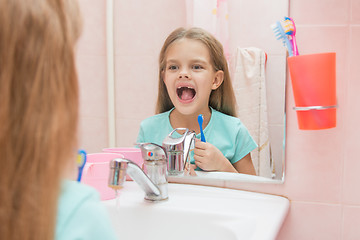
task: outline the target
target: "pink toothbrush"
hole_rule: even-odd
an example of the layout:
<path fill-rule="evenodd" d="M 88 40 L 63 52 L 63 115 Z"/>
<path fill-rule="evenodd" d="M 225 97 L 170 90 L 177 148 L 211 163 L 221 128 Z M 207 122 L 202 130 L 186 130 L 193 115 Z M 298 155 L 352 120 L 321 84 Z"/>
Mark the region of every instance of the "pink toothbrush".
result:
<path fill-rule="evenodd" d="M 290 41 L 292 45 L 293 51 L 293 55 L 295 56 L 299 55 L 297 46 L 295 34 L 296 34 L 296 29 L 295 24 L 292 18 L 288 17 L 284 17 L 284 28 L 285 34 L 286 34 L 290 36 Z"/>

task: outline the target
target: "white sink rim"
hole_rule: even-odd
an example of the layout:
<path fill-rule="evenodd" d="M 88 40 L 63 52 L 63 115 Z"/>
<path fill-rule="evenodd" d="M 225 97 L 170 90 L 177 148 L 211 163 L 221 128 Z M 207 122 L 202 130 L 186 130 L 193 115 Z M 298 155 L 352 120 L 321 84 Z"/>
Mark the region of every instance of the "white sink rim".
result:
<path fill-rule="evenodd" d="M 108 200 L 103 202 L 109 211 L 112 221 L 116 222 L 114 218 L 119 217 L 117 211 L 121 211 L 121 209 L 132 209 L 134 215 L 140 216 L 147 211 L 162 214 L 167 211 L 170 214 L 178 212 L 183 212 L 191 216 L 199 215 L 199 216 L 211 214 L 220 218 L 224 217 L 229 219 L 226 224 L 227 229 L 232 232 L 237 239 L 242 239 L 246 233 L 241 228 L 240 222 L 244 222 L 244 218 L 255 221 L 255 228 L 250 239 L 275 239 L 283 223 L 289 208 L 289 200 L 283 197 L 266 194 L 237 190 L 206 186 L 170 183 L 168 185 L 169 199 L 164 201 L 152 203 L 144 200 L 144 193 L 136 183 L 132 181 L 128 181 L 124 183 L 124 188 L 120 190 L 120 195 L 118 199 Z M 132 219 L 125 223 L 131 224 Z M 215 224 L 222 225 L 221 221 Z M 113 226 L 118 230 L 119 226 Z M 119 204 L 117 207 L 117 200 Z"/>

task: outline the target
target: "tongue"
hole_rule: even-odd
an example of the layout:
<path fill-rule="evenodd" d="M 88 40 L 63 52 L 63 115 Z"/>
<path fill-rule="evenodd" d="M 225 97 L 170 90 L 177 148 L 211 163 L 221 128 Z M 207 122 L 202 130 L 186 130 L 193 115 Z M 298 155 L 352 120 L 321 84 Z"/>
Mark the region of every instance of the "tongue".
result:
<path fill-rule="evenodd" d="M 194 96 L 193 90 L 189 89 L 190 88 L 185 88 L 182 92 L 181 99 L 184 100 L 191 100 Z"/>

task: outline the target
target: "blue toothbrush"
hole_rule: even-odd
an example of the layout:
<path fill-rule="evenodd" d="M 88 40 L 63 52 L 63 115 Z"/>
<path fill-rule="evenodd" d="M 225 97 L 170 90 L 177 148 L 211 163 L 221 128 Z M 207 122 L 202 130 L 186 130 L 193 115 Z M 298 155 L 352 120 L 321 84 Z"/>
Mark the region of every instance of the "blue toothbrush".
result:
<path fill-rule="evenodd" d="M 86 152 L 83 150 L 79 150 L 78 153 L 77 160 L 78 172 L 78 176 L 77 181 L 80 182 L 81 180 L 83 169 L 86 162 L 87 157 L 86 156 Z"/>
<path fill-rule="evenodd" d="M 284 47 L 285 45 L 289 54 L 289 56 L 293 56 L 293 51 L 292 46 L 288 37 L 284 31 L 284 30 L 280 22 L 278 21 L 270 27 L 272 28 L 272 29 L 275 34 L 275 36 L 277 39 L 278 40 L 282 40 Z"/>
<path fill-rule="evenodd" d="M 200 127 L 201 139 L 202 142 L 206 142 L 205 137 L 203 131 L 202 124 L 203 126 L 203 119 L 204 119 L 202 114 L 201 113 L 198 117 L 198 122 Z"/>

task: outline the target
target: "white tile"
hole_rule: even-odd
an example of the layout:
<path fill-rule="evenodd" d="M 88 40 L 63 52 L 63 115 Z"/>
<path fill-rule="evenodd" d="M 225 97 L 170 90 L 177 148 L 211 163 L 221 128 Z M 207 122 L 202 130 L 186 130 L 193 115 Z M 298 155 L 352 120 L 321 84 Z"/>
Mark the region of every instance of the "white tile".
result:
<path fill-rule="evenodd" d="M 116 143 L 117 147 L 134 147 L 138 134 L 141 120 L 139 119 L 116 119 Z"/>
<path fill-rule="evenodd" d="M 77 66 L 79 82 L 80 100 L 80 116 L 85 117 L 103 117 L 107 115 L 107 86 L 106 61 L 105 56 L 92 56 L 78 55 L 76 61 L 77 59 Z"/>
<path fill-rule="evenodd" d="M 279 240 L 284 240 L 289 239 L 294 240 L 315 239 L 319 239 L 336 240 L 341 239 L 341 206 L 333 204 L 321 204 L 301 202 L 296 202 L 292 201 L 290 204 L 290 209 L 288 214 L 277 238 Z"/>
<path fill-rule="evenodd" d="M 351 0 L 351 22 L 349 23 L 354 24 L 360 24 L 360 1 L 358 0 Z"/>
<path fill-rule="evenodd" d="M 78 48 L 77 50 L 79 54 L 92 55 L 105 55 L 106 53 L 106 1 L 100 0 L 79 0 L 80 10 L 82 14 L 83 24 L 83 31 L 78 43 Z"/>
<path fill-rule="evenodd" d="M 280 41 L 276 40 L 274 33 L 270 26 L 287 15 L 288 4 L 286 0 L 266 1 L 257 0 L 253 1 L 243 1 L 233 0 L 229 2 L 229 25 L 230 45 L 230 49 L 233 54 L 235 51 L 236 47 L 257 47 L 262 49 L 269 54 L 285 54 L 285 49 Z"/>
<path fill-rule="evenodd" d="M 290 2 L 290 14 L 294 20 L 296 25 L 311 24 L 324 24 L 328 25 L 335 24 L 347 24 L 349 19 L 349 1 L 339 0 L 331 0 L 333 1 L 325 0 L 319 0 L 315 1 L 311 0 L 294 0 Z"/>
<path fill-rule="evenodd" d="M 115 70 L 116 92 L 116 117 L 124 119 L 144 119 L 147 117 L 155 114 L 155 109 L 158 90 L 158 65 L 155 56 L 117 56 L 115 60 Z"/>
<path fill-rule="evenodd" d="M 80 118 L 79 129 L 79 148 L 83 149 L 87 151 L 87 153 L 94 153 L 101 152 L 103 148 L 108 147 L 108 137 L 107 122 L 107 118 Z"/>
<path fill-rule="evenodd" d="M 269 124 L 284 124 L 285 99 L 285 93 L 286 71 L 286 60 L 285 56 L 273 55 L 268 55 L 268 58 L 266 68 L 266 83 L 267 93 L 268 115 L 268 120 Z"/>
<path fill-rule="evenodd" d="M 115 53 L 117 55 L 158 55 L 165 38 L 174 30 L 178 27 L 185 25 L 185 1 L 169 0 L 148 1 L 142 0 L 134 0 L 130 1 L 115 1 L 114 6 L 115 16 L 114 21 Z"/>

